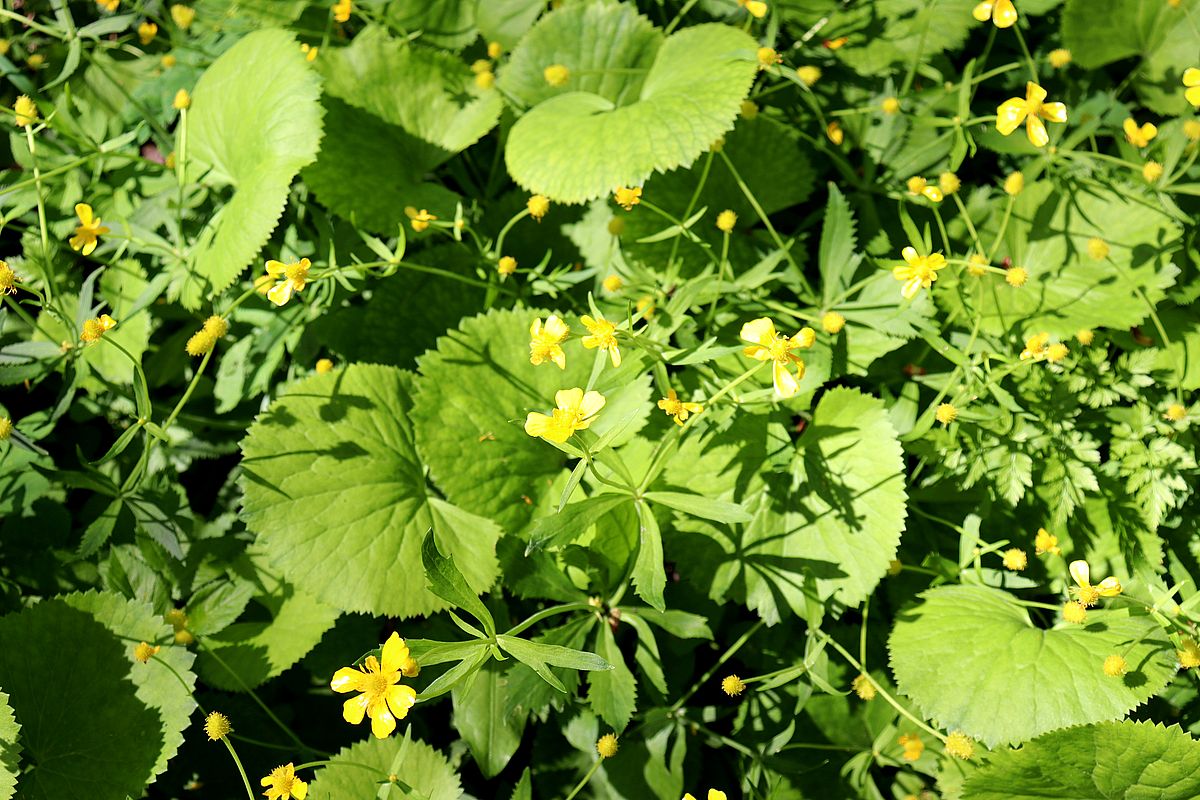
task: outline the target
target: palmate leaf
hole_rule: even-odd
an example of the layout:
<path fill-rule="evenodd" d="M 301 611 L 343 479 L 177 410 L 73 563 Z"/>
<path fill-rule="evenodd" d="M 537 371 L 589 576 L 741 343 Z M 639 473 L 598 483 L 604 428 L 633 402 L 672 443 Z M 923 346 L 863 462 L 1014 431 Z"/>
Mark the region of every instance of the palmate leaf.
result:
<path fill-rule="evenodd" d="M 1007 591 L 975 586 L 937 587 L 920 595 L 922 601 L 898 617 L 889 641 L 891 664 L 899 689 L 914 701 L 924 717 L 947 729 L 959 729 L 990 746 L 1020 742 L 1062 727 L 1118 718 L 1163 689 L 1175 671 L 1175 653 L 1161 627 L 1148 616 L 1137 616 L 1129 610 L 1090 610 L 1084 625 L 1063 625 L 1047 630 L 1034 627 L 1027 612 Z M 1129 674 L 1115 678 L 1104 675 L 1102 666 L 1107 655 L 1121 654 L 1129 664 Z"/>
<path fill-rule="evenodd" d="M 301 168 L 315 160 L 322 133 L 319 83 L 291 33 L 268 28 L 247 35 L 215 61 L 195 86 L 189 120 L 189 157 L 199 163 L 188 167 L 193 180 L 205 164 L 212 168 L 205 181 L 234 186 L 233 197 L 207 225 L 191 255 L 179 299 L 190 309 L 197 309 L 209 292 L 219 292 L 231 284 L 268 240 L 284 209 L 290 184 Z"/>
<path fill-rule="evenodd" d="M 330 759 L 330 763 L 317 771 L 311 784 L 308 796 L 311 800 L 346 800 L 350 798 L 375 798 L 379 794 L 381 776 L 396 775 L 413 791 L 407 792 L 394 785 L 383 796 L 400 800 L 458 800 L 462 795 L 459 779 L 455 770 L 441 753 L 425 743 L 407 738 L 393 737 L 382 739 L 371 737 L 348 748 L 344 748 Z"/>
<path fill-rule="evenodd" d="M 4 692 L 0 691 L 0 800 L 10 800 L 16 789 L 19 773 L 21 748 L 19 742 L 20 726 L 17 722 L 7 696 Z"/>
<path fill-rule="evenodd" d="M 500 87 L 530 108 L 512 128 L 505 152 L 509 172 L 522 187 L 560 202 L 579 203 L 602 196 L 618 185 L 641 185 L 651 174 L 690 164 L 732 126 L 755 74 L 755 41 L 739 30 L 719 24 L 700 25 L 678 32 L 666 40 L 626 6 L 606 3 L 568 7 L 548 14 L 530 32 L 501 74 Z M 540 73 L 551 64 L 565 65 L 573 74 L 564 87 L 550 87 Z"/>
<path fill-rule="evenodd" d="M 963 787 L 962 800 L 1040 800 L 1047 797 L 1062 800 L 1136 800 L 1143 797 L 1158 800 L 1189 800 L 1200 795 L 1200 744 L 1179 727 L 1143 722 L 1120 721 L 1083 726 L 1041 735 L 1018 750 L 998 750 L 989 755 L 987 764 L 969 777 Z"/>
<path fill-rule="evenodd" d="M 494 553 L 500 530 L 492 521 L 462 512 L 433 515 L 422 463 L 416 452 L 411 424 L 411 375 L 393 367 L 354 365 L 332 373 L 314 376 L 286 388 L 266 413 L 258 418 L 242 443 L 245 522 L 288 582 L 312 592 L 318 599 L 342 609 L 408 617 L 445 608 L 447 604 L 426 589 L 420 549 L 426 534 L 433 526 L 442 552 L 452 556 L 474 591 L 486 591 L 499 571 Z"/>

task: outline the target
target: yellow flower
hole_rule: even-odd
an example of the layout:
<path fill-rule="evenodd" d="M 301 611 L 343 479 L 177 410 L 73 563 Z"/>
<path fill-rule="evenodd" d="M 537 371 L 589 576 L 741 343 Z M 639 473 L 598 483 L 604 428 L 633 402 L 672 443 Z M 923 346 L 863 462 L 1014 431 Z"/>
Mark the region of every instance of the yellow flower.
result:
<path fill-rule="evenodd" d="M 119 0 L 97 0 L 97 4 L 102 8 L 109 12 L 115 12 L 119 5 Z"/>
<path fill-rule="evenodd" d="M 946 754 L 964 760 L 968 760 L 974 755 L 974 744 L 972 740 L 960 731 L 955 731 L 948 735 L 944 748 Z"/>
<path fill-rule="evenodd" d="M 1020 194 L 1024 187 L 1024 177 L 1022 172 L 1017 171 L 1008 175 L 1005 179 L 1003 185 L 1003 189 L 1006 194 L 1014 197 Z"/>
<path fill-rule="evenodd" d="M 842 36 L 829 40 L 824 40 L 823 45 L 827 50 L 835 51 L 846 45 L 850 38 L 846 36 Z"/>
<path fill-rule="evenodd" d="M 918 735 L 914 734 L 906 734 L 899 737 L 898 742 L 903 748 L 903 758 L 908 761 L 915 761 L 919 759 L 923 753 L 925 746 Z"/>
<path fill-rule="evenodd" d="M 303 258 L 298 262 L 285 264 L 276 260 L 268 260 L 265 265 L 268 276 L 276 280 L 275 285 L 266 292 L 268 299 L 275 305 L 280 307 L 284 305 L 291 299 L 293 292 L 300 292 L 305 288 L 311 266 L 309 259 Z"/>
<path fill-rule="evenodd" d="M 186 89 L 180 88 L 177 92 L 173 100 L 173 109 L 180 110 L 188 109 L 191 103 L 191 99 L 189 94 Z"/>
<path fill-rule="evenodd" d="M 845 328 L 846 322 L 845 317 L 836 311 L 829 311 L 824 314 L 821 319 L 821 324 L 824 331 L 831 335 L 835 335 Z"/>
<path fill-rule="evenodd" d="M 513 274 L 517 268 L 517 263 L 516 259 L 510 256 L 503 256 L 498 261 L 497 266 L 497 270 L 502 279 Z"/>
<path fill-rule="evenodd" d="M 96 248 L 100 236 L 109 233 L 110 229 L 101 225 L 102 219 L 94 216 L 92 207 L 88 204 L 80 203 L 74 207 L 81 224 L 75 228 L 75 235 L 69 239 L 69 243 L 73 250 L 81 251 L 84 256 L 90 255 Z"/>
<path fill-rule="evenodd" d="M 1063 124 L 1067 121 L 1067 108 L 1062 102 L 1045 103 L 1047 92 L 1039 85 L 1031 81 L 1027 85 L 1025 98 L 1014 97 L 1007 100 L 997 108 L 997 129 L 1002 135 L 1009 136 L 1023 121 L 1026 122 L 1028 140 L 1036 147 L 1042 147 L 1048 143 L 1049 139 L 1042 119 Z"/>
<path fill-rule="evenodd" d="M 478 59 L 471 64 L 470 68 L 472 72 L 477 74 L 481 73 L 490 72 L 492 69 L 492 62 L 487 59 Z"/>
<path fill-rule="evenodd" d="M 191 26 L 194 20 L 196 12 L 193 8 L 179 4 L 175 4 L 170 7 L 170 13 L 173 20 L 180 29 L 187 30 Z"/>
<path fill-rule="evenodd" d="M 862 700 L 867 701 L 873 700 L 877 693 L 875 686 L 865 674 L 861 674 L 853 679 L 851 686 L 856 695 Z"/>
<path fill-rule="evenodd" d="M 773 383 L 776 394 L 783 398 L 789 398 L 796 394 L 805 369 L 805 362 L 791 351 L 795 349 L 809 349 L 815 341 L 815 331 L 806 327 L 790 338 L 778 334 L 772 321 L 764 317 L 746 323 L 741 327 L 740 338 L 752 344 L 742 350 L 744 355 L 759 361 L 773 361 Z M 796 370 L 795 377 L 789 369 L 794 363 Z"/>
<path fill-rule="evenodd" d="M 1086 608 L 1079 601 L 1069 601 L 1063 605 L 1062 612 L 1063 620 L 1071 624 L 1082 624 L 1086 619 Z"/>
<path fill-rule="evenodd" d="M 589 315 L 582 315 L 580 320 L 590 334 L 582 338 L 581 342 L 586 349 L 606 349 L 609 354 L 613 367 L 620 367 L 621 358 L 617 340 L 615 335 L 616 325 L 602 317 L 594 318 Z"/>
<path fill-rule="evenodd" d="M 16 295 L 16 285 L 19 281 L 19 279 L 9 265 L 0 259 L 0 295 L 7 294 Z"/>
<path fill-rule="evenodd" d="M 5 416 L 0 418 L 0 442 L 7 440 L 11 435 L 14 428 L 11 418 Z"/>
<path fill-rule="evenodd" d="M 0 38 L 0 56 L 7 55 L 11 47 L 11 41 L 6 38 Z"/>
<path fill-rule="evenodd" d="M 1126 118 L 1123 123 L 1123 128 L 1126 140 L 1131 144 L 1139 148 L 1147 147 L 1151 141 L 1157 136 L 1157 130 L 1156 126 L 1149 122 L 1145 123 L 1139 127 L 1134 118 Z"/>
<path fill-rule="evenodd" d="M 1200 141 L 1200 120 L 1190 119 L 1183 122 L 1183 130 L 1186 137 L 1193 142 Z"/>
<path fill-rule="evenodd" d="M 727 800 L 727 796 L 725 792 L 714 789 L 709 789 L 706 796 L 706 800 Z M 696 800 L 696 798 L 690 793 L 685 793 L 683 800 Z"/>
<path fill-rule="evenodd" d="M 909 178 L 906 184 L 908 193 L 914 195 L 922 195 L 934 203 L 940 203 L 943 199 L 943 195 L 941 191 L 938 187 L 928 185 L 928 181 L 923 177 L 918 176 L 914 176 Z"/>
<path fill-rule="evenodd" d="M 569 329 L 565 322 L 555 315 L 550 315 L 543 325 L 540 318 L 534 320 L 530 329 L 530 363 L 537 366 L 548 360 L 558 365 L 560 369 L 565 369 L 565 354 L 561 346 L 569 334 Z"/>
<path fill-rule="evenodd" d="M 974 253 L 969 257 L 968 262 L 967 270 L 970 275 L 977 277 L 985 275 L 990 264 L 986 256 L 978 253 Z"/>
<path fill-rule="evenodd" d="M 906 299 L 912 299 L 923 288 L 929 289 L 937 278 L 937 271 L 946 267 L 945 257 L 939 253 L 934 253 L 927 256 L 918 255 L 916 250 L 909 245 L 902 250 L 902 256 L 907 266 L 898 266 L 893 268 L 893 278 L 904 282 L 901 294 Z"/>
<path fill-rule="evenodd" d="M 1127 662 L 1122 656 L 1113 654 L 1106 657 L 1102 667 L 1104 674 L 1109 677 L 1119 677 L 1125 674 L 1127 667 Z"/>
<path fill-rule="evenodd" d="M 649 296 L 643 296 L 636 301 L 635 309 L 642 318 L 646 320 L 653 318 L 656 312 L 656 305 L 653 297 Z"/>
<path fill-rule="evenodd" d="M 728 209 L 719 213 L 716 220 L 716 226 L 721 231 L 725 233 L 731 233 L 735 226 L 737 221 L 737 214 L 733 211 Z"/>
<path fill-rule="evenodd" d="M 1012 0 L 985 0 L 973 8 L 972 16 L 978 21 L 986 22 L 990 17 L 996 27 L 1002 29 L 1011 27 L 1016 23 L 1018 16 Z"/>
<path fill-rule="evenodd" d="M 1093 237 L 1088 240 L 1086 247 L 1087 252 L 1090 258 L 1097 260 L 1101 260 L 1107 258 L 1110 252 L 1110 248 L 1106 241 L 1098 237 Z"/>
<path fill-rule="evenodd" d="M 1182 640 L 1177 655 L 1181 667 L 1187 669 L 1200 667 L 1200 646 L 1195 639 L 1188 637 Z"/>
<path fill-rule="evenodd" d="M 550 207 L 550 202 L 548 198 L 540 194 L 534 194 L 528 200 L 526 206 L 530 216 L 539 222 L 547 214 Z"/>
<path fill-rule="evenodd" d="M 306 60 L 310 62 L 315 61 L 318 56 L 319 50 L 319 46 L 312 46 L 307 43 L 302 43 L 300 46 L 301 51 L 305 56 Z"/>
<path fill-rule="evenodd" d="M 1048 55 L 1048 60 L 1051 66 L 1056 69 L 1061 69 L 1069 64 L 1072 60 L 1071 50 L 1060 48 L 1051 51 Z"/>
<path fill-rule="evenodd" d="M 955 173 L 951 172 L 944 172 L 939 175 L 938 184 L 943 194 L 947 196 L 955 194 L 961 187 L 961 181 Z"/>
<path fill-rule="evenodd" d="M 1184 71 L 1182 78 L 1183 85 L 1187 87 L 1185 91 L 1185 100 L 1194 106 L 1200 106 L 1200 68 L 1190 67 Z"/>
<path fill-rule="evenodd" d="M 1100 597 L 1114 597 L 1122 593 L 1122 587 L 1117 577 L 1111 576 L 1104 579 L 1098 584 L 1094 586 L 1090 584 L 1090 571 L 1086 561 L 1078 560 L 1069 563 L 1069 571 L 1077 586 L 1071 589 L 1085 607 L 1095 606 Z"/>
<path fill-rule="evenodd" d="M 155 37 L 159 28 L 154 22 L 148 21 L 143 21 L 138 27 L 137 32 L 142 45 L 148 45 Z"/>
<path fill-rule="evenodd" d="M 223 714 L 214 710 L 208 714 L 205 720 L 204 727 L 206 733 L 210 741 L 217 741 L 228 735 L 232 729 L 229 719 Z"/>
<path fill-rule="evenodd" d="M 1049 553 L 1057 555 L 1061 553 L 1061 549 L 1058 546 L 1058 538 L 1043 528 L 1039 528 L 1035 536 L 1035 553 L 1038 555 Z"/>
<path fill-rule="evenodd" d="M 175 55 L 171 54 L 165 54 L 161 57 L 160 62 L 161 66 L 165 69 L 171 69 L 176 65 L 177 59 Z"/>
<path fill-rule="evenodd" d="M 898 113 L 901 107 L 900 101 L 895 97 L 887 97 L 882 101 L 881 106 L 882 111 L 886 114 L 892 115 Z"/>
<path fill-rule="evenodd" d="M 487 45 L 487 51 L 489 58 L 498 59 L 503 54 L 504 50 L 503 46 L 500 42 L 492 41 Z"/>
<path fill-rule="evenodd" d="M 373 655 L 367 656 L 361 668 L 345 667 L 338 669 L 333 676 L 330 685 L 332 690 L 339 693 L 360 692 L 343 704 L 343 718 L 351 724 L 360 724 L 365 716 L 370 716 L 372 733 L 378 738 L 386 738 L 396 729 L 396 720 L 405 718 L 416 701 L 416 692 L 411 687 L 399 684 L 402 675 L 414 674 L 415 664 L 403 639 L 393 632 L 383 646 L 380 660 Z"/>
<path fill-rule="evenodd" d="M 105 333 L 115 327 L 117 323 L 112 317 L 106 314 L 102 314 L 98 318 L 86 320 L 83 324 L 80 338 L 84 342 L 90 344 L 100 340 Z"/>
<path fill-rule="evenodd" d="M 1005 274 L 1005 279 L 1007 283 L 1015 288 L 1020 288 L 1028 281 L 1028 271 L 1022 267 L 1010 267 Z"/>
<path fill-rule="evenodd" d="M 1020 356 L 1020 360 L 1042 360 L 1045 356 L 1046 351 L 1049 340 L 1049 334 L 1045 332 L 1041 332 L 1027 339 L 1025 343 L 1025 347 Z"/>
<path fill-rule="evenodd" d="M 584 392 L 581 388 L 559 390 L 555 396 L 556 407 L 549 416 L 535 412 L 530 412 L 527 417 L 524 428 L 528 435 L 543 438 L 553 442 L 564 443 L 576 432 L 588 428 L 605 404 L 605 399 L 599 392 L 593 391 Z"/>
<path fill-rule="evenodd" d="M 610 732 L 600 737 L 596 744 L 596 749 L 599 755 L 603 759 L 613 758 L 619 750 L 616 736 Z"/>
<path fill-rule="evenodd" d="M 759 47 L 756 53 L 756 57 L 759 70 L 765 70 L 781 62 L 782 58 L 773 48 L 767 47 Z"/>
<path fill-rule="evenodd" d="M 475 74 L 474 78 L 474 82 L 477 87 L 483 90 L 489 90 L 493 88 L 495 84 L 495 76 L 493 72 L 489 71 L 482 71 Z"/>
<path fill-rule="evenodd" d="M 958 410 L 952 403 L 942 403 L 937 408 L 935 414 L 936 421 L 943 425 L 948 425 L 955 421 L 958 415 Z"/>
<path fill-rule="evenodd" d="M 199 356 L 209 352 L 213 349 L 217 341 L 228 332 L 228 322 L 219 316 L 210 316 L 200 330 L 190 337 L 185 347 L 187 353 L 192 356 Z"/>
<path fill-rule="evenodd" d="M 1164 169 L 1161 163 L 1154 161 L 1147 161 L 1143 167 L 1142 174 L 1143 178 L 1149 183 L 1154 183 L 1163 175 Z"/>
<path fill-rule="evenodd" d="M 352 10 L 352 0 L 337 0 L 332 7 L 333 16 L 335 21 L 339 23 L 345 23 L 349 21 Z"/>
<path fill-rule="evenodd" d="M 1062 361 L 1069 353 L 1069 349 L 1066 344 L 1059 342 L 1050 345 L 1046 351 L 1046 358 L 1048 362 L 1055 363 Z"/>
<path fill-rule="evenodd" d="M 160 651 L 160 647 L 156 646 L 152 646 L 145 642 L 140 642 L 134 649 L 134 658 L 141 663 L 146 663 L 156 654 Z"/>
<path fill-rule="evenodd" d="M 634 205 L 640 204 L 640 198 L 642 194 L 642 187 L 628 187 L 620 186 L 614 189 L 614 201 L 625 210 L 630 211 Z"/>
<path fill-rule="evenodd" d="M 570 75 L 570 71 L 565 65 L 559 64 L 553 64 L 545 68 L 543 72 L 544 81 L 553 87 L 560 87 L 564 85 L 568 82 Z"/>
<path fill-rule="evenodd" d="M 1027 556 L 1025 552 L 1018 548 L 1010 548 L 1002 553 L 1002 559 L 1004 567 L 1009 570 L 1018 572 L 1024 570 L 1027 566 Z"/>
<path fill-rule="evenodd" d="M 839 123 L 835 121 L 828 123 L 826 130 L 826 134 L 828 139 L 838 147 L 844 142 L 844 132 Z"/>
<path fill-rule="evenodd" d="M 746 119 L 752 119 L 756 118 L 759 112 L 759 105 L 748 99 L 742 102 L 740 108 L 740 115 Z"/>
<path fill-rule="evenodd" d="M 756 0 L 737 0 L 739 6 L 746 9 L 751 16 L 760 19 L 764 17 L 768 11 L 767 3 Z"/>
<path fill-rule="evenodd" d="M 800 81 L 807 87 L 813 86 L 822 76 L 822 72 L 817 66 L 807 65 L 796 68 L 796 74 Z"/>
<path fill-rule="evenodd" d="M 675 389 L 669 389 L 666 397 L 659 400 L 656 406 L 672 417 L 677 425 L 683 425 L 690 415 L 699 413 L 704 409 L 700 403 L 686 402 L 679 400 Z"/>
<path fill-rule="evenodd" d="M 602 286 L 605 291 L 612 293 L 619 291 L 623 287 L 623 282 L 619 275 L 611 274 L 606 276 L 602 282 Z"/>
<path fill-rule="evenodd" d="M 425 230 L 429 227 L 429 223 L 439 218 L 431 214 L 425 209 L 418 210 L 411 206 L 405 207 L 405 215 L 409 218 L 412 229 L 416 232 L 421 232 Z"/>
<path fill-rule="evenodd" d="M 334 364 L 332 360 L 328 358 L 320 358 L 315 365 L 315 370 L 317 374 L 326 374 L 332 371 L 334 367 Z"/>
<path fill-rule="evenodd" d="M 268 789 L 263 794 L 270 800 L 305 800 L 308 789 L 307 783 L 296 777 L 293 763 L 289 763 L 276 768 L 266 777 L 260 779 L 260 785 Z"/>
<path fill-rule="evenodd" d="M 1187 411 L 1186 407 L 1178 403 L 1172 403 L 1167 409 L 1164 416 L 1168 421 L 1177 422 L 1184 420 L 1187 415 Z"/>
<path fill-rule="evenodd" d="M 1095 336 L 1094 331 L 1087 329 L 1081 329 L 1074 334 L 1076 339 L 1082 346 L 1089 346 L 1093 341 Z"/>
<path fill-rule="evenodd" d="M 721 683 L 722 692 L 731 697 L 735 697 L 741 695 L 746 690 L 747 686 L 739 676 L 731 674 L 723 679 Z"/>
<path fill-rule="evenodd" d="M 26 63 L 32 70 L 36 70 L 43 66 L 45 62 L 45 56 L 39 52 L 31 55 L 27 58 Z"/>

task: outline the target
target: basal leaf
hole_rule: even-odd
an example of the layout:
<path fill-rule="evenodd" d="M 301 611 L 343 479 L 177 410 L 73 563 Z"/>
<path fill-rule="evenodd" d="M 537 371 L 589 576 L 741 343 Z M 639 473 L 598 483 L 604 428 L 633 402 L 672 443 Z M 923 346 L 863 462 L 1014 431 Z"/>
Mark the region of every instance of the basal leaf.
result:
<path fill-rule="evenodd" d="M 458 775 L 441 752 L 422 742 L 397 736 L 383 739 L 371 737 L 338 752 L 327 765 L 316 771 L 307 796 L 313 800 L 346 800 L 350 798 L 374 798 L 378 796 L 381 777 L 394 774 L 413 790 L 410 794 L 391 787 L 385 796 L 429 800 L 457 800 L 463 795 Z"/>

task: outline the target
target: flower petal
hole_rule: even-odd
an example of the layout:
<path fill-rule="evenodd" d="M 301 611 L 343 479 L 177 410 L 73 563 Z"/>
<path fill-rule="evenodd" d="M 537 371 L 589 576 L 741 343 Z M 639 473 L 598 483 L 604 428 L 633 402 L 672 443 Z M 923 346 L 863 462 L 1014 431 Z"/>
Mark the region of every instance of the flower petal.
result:
<path fill-rule="evenodd" d="M 1183 72 L 1182 81 L 1185 86 L 1191 87 L 1200 86 L 1200 68 L 1194 67 L 1189 67 Z"/>
<path fill-rule="evenodd" d="M 1118 596 L 1122 591 L 1121 585 L 1118 579 L 1113 576 L 1108 576 L 1095 586 L 1101 596 L 1108 597 Z"/>
<path fill-rule="evenodd" d="M 1016 23 L 1018 16 L 1012 0 L 997 0 L 992 17 L 993 22 L 997 28 L 1005 29 L 1011 27 Z"/>
<path fill-rule="evenodd" d="M 371 725 L 372 733 L 378 738 L 386 738 L 396 729 L 396 720 L 392 713 L 387 708 L 386 704 L 381 702 L 371 710 Z"/>
<path fill-rule="evenodd" d="M 275 305 L 280 307 L 286 304 L 291 298 L 293 291 L 292 281 L 284 281 L 276 285 L 267 291 L 267 298 Z"/>
<path fill-rule="evenodd" d="M 396 719 L 404 719 L 416 700 L 416 692 L 412 687 L 403 685 L 395 685 L 388 690 L 386 696 L 387 705 Z"/>
<path fill-rule="evenodd" d="M 910 246 L 906 246 L 902 251 L 902 256 L 906 263 L 911 264 L 920 257 L 914 247 Z"/>
<path fill-rule="evenodd" d="M 527 417 L 524 427 L 525 432 L 530 436 L 539 437 L 544 436 L 552 423 L 552 419 L 547 415 L 535 412 L 530 412 Z"/>
<path fill-rule="evenodd" d="M 96 249 L 98 242 L 96 238 L 92 235 L 84 245 L 82 249 L 82 253 L 85 257 L 89 255 Z"/>
<path fill-rule="evenodd" d="M 366 694 L 360 694 L 345 701 L 343 705 L 343 718 L 348 722 L 352 724 L 358 724 L 362 722 L 367 710 L 368 702 Z"/>
<path fill-rule="evenodd" d="M 1044 103 L 1041 109 L 1041 116 L 1050 121 L 1058 123 L 1063 123 L 1067 122 L 1067 108 L 1065 104 L 1060 102 Z"/>
<path fill-rule="evenodd" d="M 775 327 L 773 323 L 769 318 L 763 317 L 748 322 L 743 325 L 740 332 L 740 336 L 743 340 L 757 344 L 762 344 L 765 339 L 769 341 L 775 337 Z"/>
<path fill-rule="evenodd" d="M 1039 148 L 1044 146 L 1048 143 L 1049 137 L 1044 125 L 1040 118 L 1031 114 L 1027 120 L 1027 133 L 1029 140 L 1034 146 Z"/>
<path fill-rule="evenodd" d="M 1088 564 L 1083 560 L 1076 560 L 1069 563 L 1069 572 L 1072 577 L 1079 586 L 1086 586 L 1090 585 L 1090 570 Z"/>
<path fill-rule="evenodd" d="M 549 352 L 550 358 L 561 370 L 565 370 L 565 353 L 561 347 L 555 345 L 550 348 Z"/>
<path fill-rule="evenodd" d="M 271 277 L 276 277 L 284 273 L 286 266 L 284 263 L 276 260 L 268 260 L 265 264 L 266 271 Z"/>
<path fill-rule="evenodd" d="M 295 777 L 292 782 L 292 787 L 291 791 L 292 797 L 296 800 L 305 800 L 307 795 L 308 787 L 307 783 Z"/>
<path fill-rule="evenodd" d="M 606 400 L 602 394 L 596 391 L 590 391 L 583 395 L 578 405 L 579 411 L 585 419 L 589 419 L 595 416 L 604 407 Z"/>
<path fill-rule="evenodd" d="M 991 16 L 993 8 L 993 3 L 986 0 L 978 4 L 973 8 L 972 15 L 978 22 L 986 22 Z"/>
<path fill-rule="evenodd" d="M 773 365 L 773 382 L 776 393 L 782 398 L 789 398 L 795 395 L 798 389 L 798 382 L 788 369 L 785 362 L 776 361 Z"/>
<path fill-rule="evenodd" d="M 340 693 L 345 693 L 355 691 L 362 691 L 361 684 L 363 673 L 357 669 L 352 667 L 344 667 L 337 670 L 331 680 L 330 686 L 333 691 Z"/>
<path fill-rule="evenodd" d="M 382 671 L 387 673 L 400 671 L 409 656 L 409 649 L 403 639 L 399 637 L 397 633 L 393 632 L 383 646 L 382 651 Z"/>
<path fill-rule="evenodd" d="M 575 388 L 558 390 L 555 395 L 555 400 L 557 408 L 569 411 L 576 411 L 580 406 L 583 401 L 584 395 L 583 389 L 577 387 Z"/>
<path fill-rule="evenodd" d="M 547 318 L 544 328 L 545 333 L 557 339 L 564 339 L 569 333 L 569 328 L 566 323 L 555 315 L 552 315 Z"/>
<path fill-rule="evenodd" d="M 76 214 L 84 227 L 89 227 L 92 225 L 93 217 L 93 208 L 89 205 L 84 203 L 80 203 L 75 206 Z"/>
<path fill-rule="evenodd" d="M 1026 105 L 1032 107 L 1040 105 L 1046 98 L 1048 93 L 1043 87 L 1032 81 L 1028 81 L 1026 88 Z"/>
<path fill-rule="evenodd" d="M 1185 90 L 1185 100 L 1194 106 L 1200 106 L 1200 85 L 1194 86 Z"/>
<path fill-rule="evenodd" d="M 1020 98 L 1015 97 L 1007 100 L 998 107 L 996 124 L 998 132 L 1006 136 L 1011 134 L 1027 116 L 1027 107 L 1025 101 Z"/>
<path fill-rule="evenodd" d="M 621 364 L 621 355 L 619 349 L 616 345 L 609 346 L 609 352 L 612 365 L 615 368 L 619 368 Z"/>
<path fill-rule="evenodd" d="M 922 286 L 922 280 L 919 276 L 913 275 L 902 287 L 902 297 L 906 299 L 911 299 L 918 294 Z"/>

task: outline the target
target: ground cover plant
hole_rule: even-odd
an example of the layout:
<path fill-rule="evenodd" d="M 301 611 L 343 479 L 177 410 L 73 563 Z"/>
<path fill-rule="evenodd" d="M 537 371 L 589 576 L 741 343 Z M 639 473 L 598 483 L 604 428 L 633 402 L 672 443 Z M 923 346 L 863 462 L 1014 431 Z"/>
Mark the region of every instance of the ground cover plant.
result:
<path fill-rule="evenodd" d="M 13 0 L 0 9 L 5 141 L 0 207 L 0 800 L 491 798 L 888 798 L 1200 798 L 1200 541 L 1196 487 L 1200 328 L 1195 215 L 1200 202 L 1200 0 L 337 0 Z"/>

